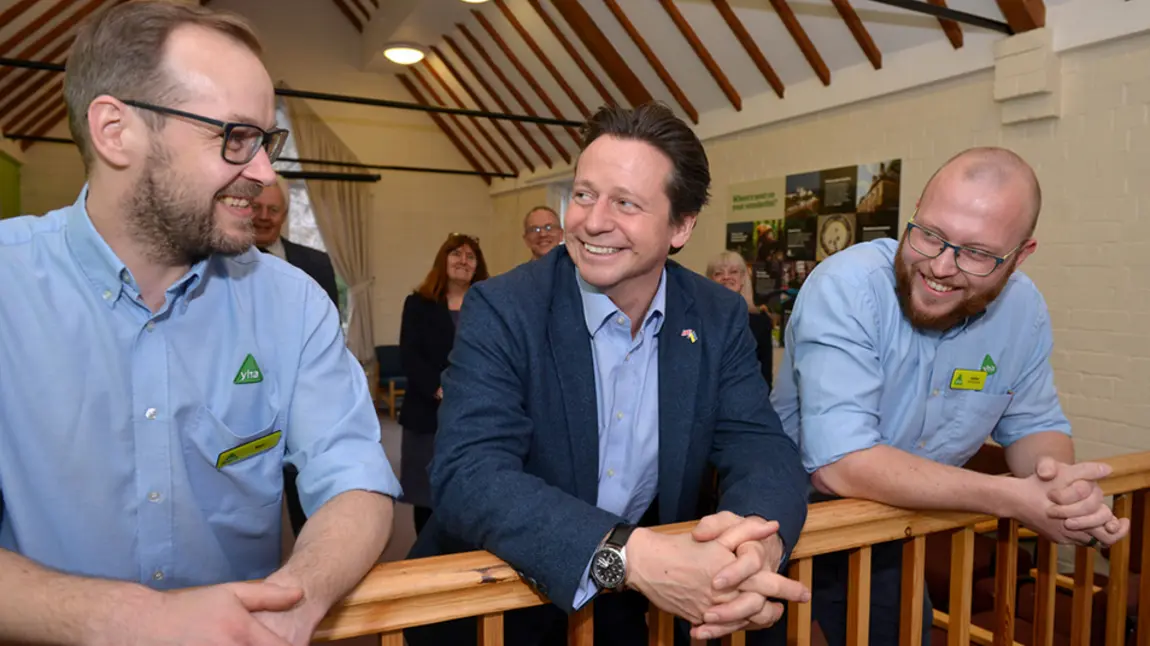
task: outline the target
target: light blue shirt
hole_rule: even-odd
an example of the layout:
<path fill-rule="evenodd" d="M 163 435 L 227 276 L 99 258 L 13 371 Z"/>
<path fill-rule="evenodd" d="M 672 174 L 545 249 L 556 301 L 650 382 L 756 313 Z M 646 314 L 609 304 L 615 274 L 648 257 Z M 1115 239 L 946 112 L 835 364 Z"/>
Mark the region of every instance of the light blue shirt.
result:
<path fill-rule="evenodd" d="M 666 273 L 664 269 L 657 291 L 638 332 L 632 339 L 632 320 L 606 296 L 577 276 L 587 328 L 592 337 L 599 433 L 597 507 L 616 514 L 633 524 L 641 519 L 656 495 L 658 483 L 658 334 L 664 321 L 665 307 Z M 579 609 L 598 592 L 597 585 L 589 578 L 589 564 L 575 597 L 574 608 Z"/>
<path fill-rule="evenodd" d="M 297 268 L 253 248 L 236 256 L 213 256 L 197 264 L 167 290 L 164 306 L 154 314 L 142 303 L 134 278 L 93 227 L 85 209 L 86 186 L 75 205 L 40 216 L 0 221 L 0 486 L 5 506 L 0 523 L 0 546 L 65 573 L 131 581 L 166 589 L 265 577 L 279 567 L 283 463 L 296 465 L 302 506 L 309 515 L 337 494 L 358 488 L 397 497 L 401 490 L 380 445 L 380 429 L 362 368 L 345 347 L 335 308 L 320 287 Z"/>
<path fill-rule="evenodd" d="M 1053 344 L 1050 320 L 1044 300 L 1031 279 L 1016 270 L 997 299 L 982 313 L 943 333 L 917 330 L 903 315 L 895 288 L 894 261 L 898 241 L 885 239 L 848 247 L 821 263 L 803 284 L 786 330 L 785 354 L 771 399 L 786 431 L 799 446 L 805 468 L 811 473 L 850 454 L 882 443 L 946 465 L 962 466 L 990 436 L 1004 447 L 1029 434 L 1042 431 L 1070 432 L 1070 425 L 1060 406 L 1049 361 Z M 987 373 L 980 390 L 965 389 L 971 374 L 955 370 Z"/>

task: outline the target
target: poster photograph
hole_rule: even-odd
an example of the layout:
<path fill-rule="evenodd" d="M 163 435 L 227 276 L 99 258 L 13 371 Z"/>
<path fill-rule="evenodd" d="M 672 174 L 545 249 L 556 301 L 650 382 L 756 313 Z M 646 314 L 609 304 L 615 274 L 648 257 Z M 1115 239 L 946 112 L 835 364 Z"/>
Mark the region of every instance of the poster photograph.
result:
<path fill-rule="evenodd" d="M 821 172 L 811 172 L 788 176 L 786 182 L 785 242 L 786 256 L 789 260 L 815 260 L 815 253 L 818 213 L 823 204 L 821 176 Z"/>
<path fill-rule="evenodd" d="M 899 238 L 900 232 L 898 226 L 899 216 L 901 159 L 858 166 L 857 197 L 857 225 L 856 242 L 864 242 L 880 238 Z"/>

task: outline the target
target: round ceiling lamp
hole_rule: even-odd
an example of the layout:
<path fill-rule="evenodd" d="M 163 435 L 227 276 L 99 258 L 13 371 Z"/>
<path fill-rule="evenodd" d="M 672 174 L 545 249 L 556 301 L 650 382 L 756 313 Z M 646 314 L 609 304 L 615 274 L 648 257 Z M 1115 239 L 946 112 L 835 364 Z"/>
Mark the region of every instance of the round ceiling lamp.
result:
<path fill-rule="evenodd" d="M 395 63 L 403 65 L 412 65 L 424 59 L 425 55 L 422 49 L 417 46 L 409 44 L 395 44 L 387 47 L 384 51 L 384 56 L 389 60 Z"/>
<path fill-rule="evenodd" d="M 487 0 L 462 0 L 463 2 L 471 4 L 479 4 L 489 1 Z"/>

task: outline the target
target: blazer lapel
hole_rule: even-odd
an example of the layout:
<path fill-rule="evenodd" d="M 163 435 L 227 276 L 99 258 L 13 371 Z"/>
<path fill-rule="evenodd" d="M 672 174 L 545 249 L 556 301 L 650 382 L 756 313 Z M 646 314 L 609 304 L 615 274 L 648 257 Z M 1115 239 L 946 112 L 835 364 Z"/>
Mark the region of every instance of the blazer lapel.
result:
<path fill-rule="evenodd" d="M 599 440 L 595 377 L 590 334 L 587 330 L 573 262 L 565 255 L 557 260 L 553 285 L 553 295 L 548 326 L 548 339 L 560 384 L 571 449 L 577 497 L 593 505 L 597 503 L 598 473 L 598 448 Z"/>
<path fill-rule="evenodd" d="M 702 343 L 698 341 L 700 320 L 694 306 L 694 301 L 681 282 L 673 264 L 668 263 L 667 270 L 666 309 L 665 320 L 659 335 L 658 360 L 659 385 L 659 503 L 660 523 L 672 522 L 677 516 L 683 485 L 682 481 L 695 418 Z"/>

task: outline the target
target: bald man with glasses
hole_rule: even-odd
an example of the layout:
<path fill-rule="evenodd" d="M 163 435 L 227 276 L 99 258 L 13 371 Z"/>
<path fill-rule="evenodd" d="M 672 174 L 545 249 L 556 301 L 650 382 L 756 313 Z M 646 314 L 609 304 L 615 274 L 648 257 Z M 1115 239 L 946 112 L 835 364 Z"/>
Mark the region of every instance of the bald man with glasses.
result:
<path fill-rule="evenodd" d="M 1042 294 L 1018 268 L 1038 248 L 1034 235 L 1041 204 L 1041 188 L 1031 168 L 1018 155 L 998 147 L 964 150 L 942 166 L 928 182 L 900 240 L 875 240 L 838 252 L 816 268 L 801 288 L 786 333 L 785 354 L 771 399 L 788 433 L 797 443 L 819 500 L 841 497 L 865 498 L 903 508 L 968 511 L 1015 518 L 1056 543 L 1110 546 L 1127 534 L 1130 521 L 1115 519 L 1096 481 L 1108 474 L 1106 465 L 1075 462 L 1070 424 L 1060 407 L 1050 360 L 1053 344 L 1050 320 Z M 876 545 L 872 553 L 871 644 L 899 643 L 901 543 Z M 813 612 L 832 646 L 845 643 L 848 564 L 845 553 L 820 557 L 814 567 Z M 1004 447 L 1012 476 L 991 476 L 959 468 L 990 438 Z M 930 597 L 924 594 L 924 616 L 930 618 Z M 930 621 L 925 621 L 923 643 L 929 643 Z"/>

